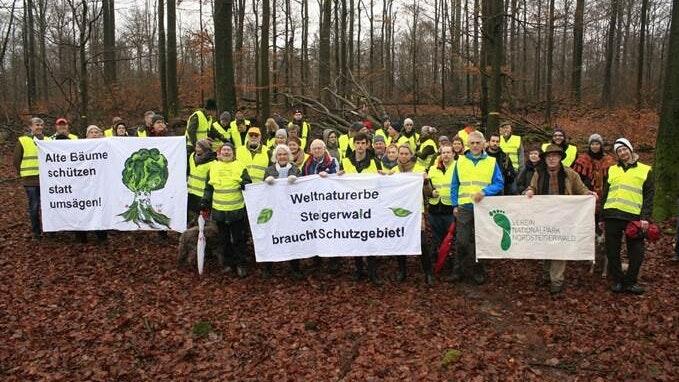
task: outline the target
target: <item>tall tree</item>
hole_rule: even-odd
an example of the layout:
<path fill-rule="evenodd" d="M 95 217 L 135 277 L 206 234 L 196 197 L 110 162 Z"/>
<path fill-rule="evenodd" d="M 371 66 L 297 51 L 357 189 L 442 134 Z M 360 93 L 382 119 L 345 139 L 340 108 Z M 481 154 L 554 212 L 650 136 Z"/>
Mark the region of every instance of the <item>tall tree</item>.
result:
<path fill-rule="evenodd" d="M 270 14 L 270 0 L 262 0 L 262 14 L 260 43 L 259 76 L 258 91 L 259 89 L 259 98 L 262 106 L 259 109 L 259 121 L 265 121 L 270 115 L 270 94 L 269 71 L 269 36 Z"/>
<path fill-rule="evenodd" d="M 213 16 L 214 20 L 215 56 L 215 71 L 216 99 L 219 110 L 235 110 L 236 106 L 235 81 L 233 49 L 233 0 L 215 0 L 214 5 L 214 12 Z"/>
<path fill-rule="evenodd" d="M 332 11 L 332 0 L 323 0 L 321 8 L 321 21 L 319 31 L 319 48 L 318 71 L 318 92 L 317 97 L 325 103 L 327 101 L 325 89 L 330 85 L 331 65 L 330 42 Z"/>
<path fill-rule="evenodd" d="M 168 98 L 166 58 L 166 50 L 165 27 L 165 19 L 164 15 L 165 7 L 163 0 L 158 0 L 158 51 L 159 55 L 158 60 L 159 71 L 161 90 L 161 110 L 164 114 L 168 109 Z"/>
<path fill-rule="evenodd" d="M 679 0 L 673 1 L 667 60 L 665 71 L 665 78 L 663 88 L 663 96 L 660 117 L 660 121 L 656 143 L 654 174 L 655 182 L 654 217 L 659 220 L 666 219 L 677 214 L 676 202 L 679 195 L 679 157 L 676 153 L 676 144 L 679 140 Z"/>
<path fill-rule="evenodd" d="M 484 24 L 485 31 L 484 36 L 487 40 L 487 47 L 486 52 L 491 71 L 489 84 L 488 109 L 487 123 L 486 128 L 488 132 L 497 132 L 499 127 L 502 95 L 502 66 L 504 58 L 503 39 L 503 21 L 504 15 L 503 4 L 503 0 L 486 0 L 489 13 L 483 24 L 488 23 L 487 28 Z"/>
<path fill-rule="evenodd" d="M 168 109 L 168 117 L 177 117 L 179 105 L 178 102 L 178 91 L 177 68 L 177 52 L 176 29 L 176 0 L 168 0 L 167 3 L 167 87 Z"/>
<path fill-rule="evenodd" d="M 607 42 L 604 75 L 601 103 L 610 108 L 612 100 L 611 98 L 612 88 L 612 72 L 614 55 L 616 50 L 615 43 L 617 20 L 619 5 L 619 0 L 611 0 L 609 26 L 607 38 Z"/>
<path fill-rule="evenodd" d="M 104 78 L 105 84 L 110 87 L 116 80 L 116 65 L 115 42 L 115 17 L 114 0 L 102 0 L 103 32 L 103 44 Z"/>
<path fill-rule="evenodd" d="M 24 0 L 24 29 L 23 33 L 24 39 L 24 60 L 26 68 L 27 99 L 29 112 L 32 111 L 35 104 L 37 91 L 36 78 L 35 53 L 35 41 L 33 7 L 33 0 Z"/>
<path fill-rule="evenodd" d="M 583 54 L 584 30 L 583 16 L 584 14 L 585 0 L 576 0 L 575 18 L 574 23 L 573 55 L 572 71 L 571 90 L 574 98 L 577 103 L 581 102 L 582 96 L 581 86 L 582 78 Z"/>
<path fill-rule="evenodd" d="M 642 0 L 641 13 L 641 20 L 639 40 L 638 56 L 636 90 L 636 105 L 637 109 L 640 109 L 642 105 L 642 96 L 643 74 L 644 64 L 645 42 L 646 33 L 647 17 L 648 0 Z"/>
<path fill-rule="evenodd" d="M 554 14 L 555 0 L 550 0 L 548 14 L 549 12 L 548 38 L 547 45 L 548 43 L 547 52 L 547 65 L 546 88 L 546 96 L 545 119 L 547 123 L 551 126 L 552 100 L 552 92 L 553 88 L 552 84 L 553 78 L 554 32 Z"/>

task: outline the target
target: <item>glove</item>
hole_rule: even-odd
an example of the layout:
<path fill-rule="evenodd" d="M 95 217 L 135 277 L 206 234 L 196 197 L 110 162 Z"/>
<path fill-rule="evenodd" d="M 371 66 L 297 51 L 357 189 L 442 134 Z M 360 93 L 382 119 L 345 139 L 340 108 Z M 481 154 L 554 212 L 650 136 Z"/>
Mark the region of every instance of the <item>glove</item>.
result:
<path fill-rule="evenodd" d="M 205 220 L 209 220 L 210 212 L 210 210 L 206 208 L 200 210 L 200 214 Z"/>
<path fill-rule="evenodd" d="M 292 184 L 293 183 L 297 180 L 297 177 L 295 175 L 291 175 L 286 179 L 288 179 L 288 183 Z"/>
<path fill-rule="evenodd" d="M 274 184 L 275 178 L 272 176 L 268 176 L 265 180 L 266 183 L 270 185 L 273 185 Z"/>

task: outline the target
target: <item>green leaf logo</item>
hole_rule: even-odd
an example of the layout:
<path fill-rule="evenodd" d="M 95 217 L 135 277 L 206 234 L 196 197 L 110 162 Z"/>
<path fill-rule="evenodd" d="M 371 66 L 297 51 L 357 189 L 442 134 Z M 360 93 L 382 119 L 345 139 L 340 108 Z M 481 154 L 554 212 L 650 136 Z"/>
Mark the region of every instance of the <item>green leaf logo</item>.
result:
<path fill-rule="evenodd" d="M 390 208 L 397 217 L 406 217 L 412 213 L 412 212 L 406 209 L 400 208 Z"/>
<path fill-rule="evenodd" d="M 261 210 L 257 219 L 257 224 L 264 224 L 268 222 L 272 217 L 273 213 L 273 210 L 269 208 L 265 208 Z"/>

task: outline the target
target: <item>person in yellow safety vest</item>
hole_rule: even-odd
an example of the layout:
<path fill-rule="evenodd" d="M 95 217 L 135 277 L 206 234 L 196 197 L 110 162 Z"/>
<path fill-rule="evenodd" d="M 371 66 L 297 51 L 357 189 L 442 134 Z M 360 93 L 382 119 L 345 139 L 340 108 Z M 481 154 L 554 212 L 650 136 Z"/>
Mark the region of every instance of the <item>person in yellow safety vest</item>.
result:
<path fill-rule="evenodd" d="M 75 140 L 79 139 L 77 135 L 70 133 L 70 126 L 68 120 L 65 118 L 61 117 L 56 119 L 55 126 L 55 134 L 50 139 L 65 139 Z"/>
<path fill-rule="evenodd" d="M 301 170 L 305 162 L 310 155 L 304 152 L 301 148 L 301 141 L 298 137 L 294 136 L 290 136 L 287 143 L 291 151 L 293 156 L 292 163 L 298 167 Z"/>
<path fill-rule="evenodd" d="M 416 147 L 415 154 L 418 163 L 427 170 L 428 170 L 436 158 L 438 150 L 434 138 L 437 132 L 436 128 L 429 126 L 423 126 L 421 135 Z"/>
<path fill-rule="evenodd" d="M 561 162 L 565 154 L 560 146 L 552 144 L 547 147 L 543 155 L 544 161 L 544 165 L 538 167 L 534 173 L 531 180 L 530 185 L 524 193 L 529 199 L 535 195 L 593 195 L 596 199 L 596 193 L 592 192 L 585 186 L 580 177 L 575 171 L 568 167 L 564 166 Z M 567 262 L 564 260 L 547 260 L 543 262 L 543 273 L 542 280 L 546 283 L 550 283 L 550 294 L 560 294 L 563 290 L 564 275 Z"/>
<path fill-rule="evenodd" d="M 307 146 L 309 135 L 311 131 L 311 127 L 309 123 L 303 119 L 303 115 L 302 111 L 298 109 L 294 112 L 292 121 L 289 122 L 287 128 L 290 136 L 290 128 L 295 124 L 298 128 L 298 137 L 300 138 L 302 151 L 307 151 Z"/>
<path fill-rule="evenodd" d="M 554 144 L 561 146 L 565 153 L 565 157 L 562 161 L 563 165 L 567 167 L 570 167 L 576 159 L 577 155 L 577 147 L 567 142 L 565 133 L 563 129 L 559 128 L 555 128 L 553 132 L 552 138 L 551 142 L 544 143 L 541 148 L 544 152 L 548 145 L 553 143 Z"/>
<path fill-rule="evenodd" d="M 506 121 L 499 127 L 500 137 L 500 147 L 510 158 L 515 171 L 518 173 L 519 171 L 525 164 L 524 150 L 521 137 L 517 135 L 512 135 L 513 129 L 511 122 Z"/>
<path fill-rule="evenodd" d="M 344 157 L 340 163 L 340 170 L 337 175 L 362 173 L 363 174 L 377 174 L 382 171 L 381 163 L 369 155 L 368 149 L 368 136 L 363 133 L 356 133 L 353 139 L 354 149 L 349 156 Z M 355 268 L 354 281 L 361 281 L 365 276 L 366 261 L 367 265 L 368 279 L 375 285 L 381 285 L 382 281 L 378 278 L 376 257 L 370 256 L 364 261 L 363 257 L 354 257 Z"/>
<path fill-rule="evenodd" d="M 397 166 L 392 169 L 392 173 L 417 173 L 423 175 L 423 194 L 431 194 L 431 183 L 429 182 L 426 170 L 423 166 L 413 160 L 413 153 L 408 143 L 399 146 L 398 151 L 398 159 Z M 425 283 L 428 285 L 433 285 L 434 281 L 431 257 L 427 243 L 425 230 L 424 217 L 425 210 L 423 204 L 421 212 L 422 219 L 421 230 L 421 252 L 420 261 L 425 277 Z M 403 282 L 407 276 L 406 265 L 407 256 L 397 256 L 399 271 L 397 275 L 397 282 Z"/>
<path fill-rule="evenodd" d="M 247 276 L 246 263 L 246 221 L 245 204 L 242 192 L 246 184 L 251 183 L 251 179 L 247 169 L 234 150 L 234 147 L 229 141 L 222 146 L 218 155 L 218 160 L 212 163 L 207 173 L 207 178 L 203 197 L 201 201 L 201 210 L 207 210 L 211 208 L 211 220 L 216 222 L 220 236 L 223 241 L 223 248 L 220 258 L 220 264 L 228 271 L 235 268 L 238 276 L 242 278 Z"/>
<path fill-rule="evenodd" d="M 35 140 L 50 140 L 44 134 L 44 121 L 40 118 L 35 117 L 30 120 L 29 128 L 31 133 L 19 137 L 18 142 L 14 149 L 13 164 L 20 177 L 28 199 L 28 213 L 30 218 L 33 237 L 34 240 L 40 240 L 42 233 L 40 214 L 40 193 L 39 172 L 38 149 Z"/>
<path fill-rule="evenodd" d="M 147 137 L 148 133 L 151 129 L 152 125 L 152 118 L 157 114 L 153 111 L 148 110 L 144 114 L 144 124 L 136 128 L 136 136 L 141 137 Z"/>
<path fill-rule="evenodd" d="M 648 229 L 653 207 L 654 187 L 652 170 L 651 166 L 641 163 L 629 140 L 625 138 L 618 138 L 614 144 L 614 151 L 618 158 L 618 164 L 610 167 L 605 181 L 602 200 L 606 251 L 608 262 L 608 274 L 612 276 L 613 284 L 612 291 L 616 293 L 625 292 L 635 294 L 644 294 L 644 288 L 638 285 L 638 276 L 643 261 L 645 249 L 644 244 L 644 232 Z M 637 223 L 642 232 L 634 237 L 626 234 L 627 255 L 629 259 L 629 266 L 627 272 L 623 274 L 620 251 L 622 238 L 627 225 Z"/>
<path fill-rule="evenodd" d="M 439 147 L 439 155 L 434 164 L 428 169 L 428 175 L 432 188 L 431 193 L 427 199 L 428 207 L 428 219 L 432 234 L 431 249 L 431 258 L 432 264 L 436 262 L 438 255 L 438 249 L 447 233 L 454 220 L 453 211 L 450 198 L 450 189 L 455 162 L 453 158 L 453 153 L 452 146 L 448 143 Z"/>
<path fill-rule="evenodd" d="M 259 127 L 251 127 L 247 134 L 247 144 L 236 148 L 236 155 L 238 159 L 248 171 L 248 172 L 253 183 L 261 183 L 264 179 L 264 173 L 266 169 L 270 164 L 270 157 L 269 152 L 261 143 L 261 135 Z"/>
<path fill-rule="evenodd" d="M 377 136 L 382 136 L 384 139 L 385 143 L 386 143 L 388 135 L 388 131 L 391 124 L 391 121 L 389 116 L 385 114 L 381 119 L 382 119 L 382 127 L 375 130 L 375 132 L 373 136 L 373 141 Z"/>
<path fill-rule="evenodd" d="M 477 131 L 476 126 L 471 124 L 466 124 L 464 128 L 458 131 L 457 136 L 462 139 L 465 149 L 469 149 L 468 138 L 469 134 L 470 134 L 475 131 Z"/>
<path fill-rule="evenodd" d="M 104 130 L 104 136 L 107 137 L 111 137 L 116 135 L 116 129 L 117 125 L 123 121 L 121 117 L 115 116 L 112 120 L 112 124 L 110 128 Z"/>
<path fill-rule="evenodd" d="M 475 131 L 469 134 L 468 138 L 469 150 L 456 161 L 451 184 L 451 203 L 457 223 L 455 242 L 457 253 L 453 260 L 453 270 L 452 281 L 460 280 L 464 276 L 471 276 L 473 281 L 479 285 L 485 283 L 486 278 L 483 263 L 475 262 L 474 218 L 473 203 L 477 203 L 487 196 L 500 195 L 504 188 L 504 179 L 500 168 L 495 159 L 484 152 L 485 138 L 481 132 Z"/>
<path fill-rule="evenodd" d="M 231 119 L 231 114 L 227 111 L 223 111 L 220 115 L 218 120 L 213 121 L 208 133 L 208 137 L 211 141 L 212 149 L 217 151 L 225 142 L 230 141 L 229 126 Z"/>
<path fill-rule="evenodd" d="M 198 140 L 206 139 L 211 129 L 212 125 L 216 120 L 217 105 L 215 99 L 207 99 L 205 102 L 204 109 L 197 109 L 187 120 L 186 130 L 185 132 L 187 148 L 189 152 L 193 151 L 193 148 Z M 223 140 L 227 140 L 225 136 Z"/>
<path fill-rule="evenodd" d="M 267 118 L 265 122 L 265 135 L 262 140 L 262 141 L 268 150 L 272 150 L 276 145 L 276 134 L 280 128 L 276 122 L 274 118 Z M 287 132 L 286 135 L 287 138 Z"/>
<path fill-rule="evenodd" d="M 403 144 L 409 144 L 409 141 L 407 137 L 401 135 L 400 133 L 402 129 L 402 125 L 397 121 L 393 121 L 390 125 L 387 131 L 386 145 L 388 146 L 392 144 L 399 146 Z"/>
<path fill-rule="evenodd" d="M 187 188 L 188 192 L 187 209 L 188 214 L 187 217 L 190 223 L 196 219 L 201 209 L 201 201 L 203 197 L 207 178 L 207 174 L 211 165 L 216 159 L 217 155 L 212 149 L 211 143 L 209 139 L 203 139 L 196 142 L 195 151 L 188 155 L 187 174 Z"/>
<path fill-rule="evenodd" d="M 351 156 L 355 147 L 354 142 L 354 138 L 359 132 L 362 127 L 363 129 L 363 124 L 359 122 L 353 122 L 349 127 L 346 134 L 340 135 L 338 139 L 339 152 L 341 159 Z"/>
<path fill-rule="evenodd" d="M 403 126 L 401 132 L 400 131 L 401 136 L 406 138 L 410 147 L 412 152 L 416 151 L 417 144 L 420 138 L 420 134 L 416 132 L 414 125 L 414 121 L 410 118 L 405 118 L 403 122 Z"/>
<path fill-rule="evenodd" d="M 230 122 L 228 131 L 229 135 L 228 137 L 231 141 L 236 149 L 246 144 L 247 132 L 251 124 L 249 119 L 245 119 L 244 111 L 240 109 L 235 112 L 235 120 Z"/>

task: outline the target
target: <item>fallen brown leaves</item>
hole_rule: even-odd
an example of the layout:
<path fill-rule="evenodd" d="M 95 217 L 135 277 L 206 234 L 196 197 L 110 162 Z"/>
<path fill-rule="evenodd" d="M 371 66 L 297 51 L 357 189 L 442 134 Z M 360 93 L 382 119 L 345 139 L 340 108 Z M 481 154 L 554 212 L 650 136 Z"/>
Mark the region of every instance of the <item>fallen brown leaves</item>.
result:
<path fill-rule="evenodd" d="M 482 287 L 440 282 L 433 288 L 425 287 L 415 259 L 409 261 L 411 278 L 401 286 L 389 280 L 382 288 L 351 281 L 352 261 L 343 260 L 343 272 L 335 277 L 310 271 L 307 280 L 296 283 L 289 274 L 287 264 L 275 265 L 273 279 L 264 281 L 257 273 L 243 280 L 216 271 L 214 263 L 208 262 L 206 276 L 175 267 L 175 244 L 164 244 L 152 233 L 112 233 L 109 246 L 73 244 L 70 234 L 58 234 L 35 245 L 29 238 L 24 193 L 18 181 L 0 183 L 0 249 L 0 379 L 11 381 L 38 380 L 260 380 L 332 380 L 371 381 L 394 380 L 675 380 L 679 372 L 679 310 L 675 307 L 679 296 L 676 279 L 679 268 L 669 262 L 671 236 L 666 235 L 657 244 L 650 244 L 642 280 L 649 290 L 643 297 L 610 294 L 607 283 L 588 273 L 588 264 L 569 263 L 564 296 L 552 298 L 544 288 L 534 286 L 540 266 L 528 261 L 496 261 L 489 264 L 490 282 Z M 386 278 L 395 274 L 395 259 L 382 259 L 381 274 Z M 3 179 L 12 176 L 5 159 L 0 170 Z"/>

